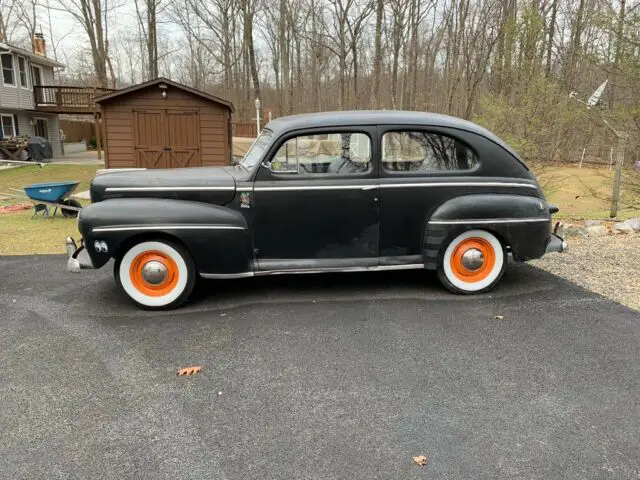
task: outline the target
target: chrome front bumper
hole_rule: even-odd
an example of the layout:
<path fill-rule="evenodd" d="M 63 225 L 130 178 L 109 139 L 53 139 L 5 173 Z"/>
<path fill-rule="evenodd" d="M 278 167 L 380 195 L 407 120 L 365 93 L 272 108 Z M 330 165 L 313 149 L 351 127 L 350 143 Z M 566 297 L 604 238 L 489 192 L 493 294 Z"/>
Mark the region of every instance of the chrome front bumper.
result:
<path fill-rule="evenodd" d="M 76 273 L 83 269 L 93 269 L 94 267 L 92 262 L 84 245 L 77 247 L 76 242 L 70 237 L 66 237 L 66 247 L 68 259 L 67 264 L 67 271 Z"/>

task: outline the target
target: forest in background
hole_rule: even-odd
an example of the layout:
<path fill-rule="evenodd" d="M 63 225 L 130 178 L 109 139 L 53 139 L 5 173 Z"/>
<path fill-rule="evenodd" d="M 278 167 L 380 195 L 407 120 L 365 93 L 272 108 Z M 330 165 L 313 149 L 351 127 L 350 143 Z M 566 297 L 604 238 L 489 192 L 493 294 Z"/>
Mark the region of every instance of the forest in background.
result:
<path fill-rule="evenodd" d="M 376 108 L 418 110 L 444 113 L 477 121 L 505 139 L 529 162 L 577 162 L 586 146 L 587 158 L 608 161 L 615 138 L 600 119 L 603 113 L 618 130 L 628 131 L 627 165 L 637 160 L 640 107 L 640 3 L 617 0 L 182 0 L 2 0 L 0 11 L 0 36 L 5 42 L 30 48 L 34 33 L 44 32 L 49 54 L 68 66 L 56 80 L 64 84 L 122 87 L 161 75 L 232 100 L 236 108 L 234 121 L 250 121 L 255 115 L 254 98 L 275 116 L 314 111 Z M 67 48 L 56 25 L 61 15 L 76 26 L 84 41 Z M 568 96 L 574 90 L 585 100 L 607 78 L 609 82 L 600 106 L 590 110 Z"/>

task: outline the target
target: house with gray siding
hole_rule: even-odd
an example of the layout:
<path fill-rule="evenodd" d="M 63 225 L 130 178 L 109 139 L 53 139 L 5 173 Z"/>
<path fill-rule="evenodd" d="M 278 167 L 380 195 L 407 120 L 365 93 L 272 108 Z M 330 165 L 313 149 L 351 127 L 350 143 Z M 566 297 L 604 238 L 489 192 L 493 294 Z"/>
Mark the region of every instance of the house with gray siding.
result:
<path fill-rule="evenodd" d="M 62 68 L 63 65 L 45 56 L 43 47 L 38 54 L 11 45 L 0 42 L 0 63 L 2 71 L 0 77 L 0 138 L 21 135 L 39 136 L 47 138 L 51 143 L 54 156 L 62 155 L 63 149 L 58 114 L 38 108 L 34 92 L 40 85 L 54 85 L 54 68 Z"/>

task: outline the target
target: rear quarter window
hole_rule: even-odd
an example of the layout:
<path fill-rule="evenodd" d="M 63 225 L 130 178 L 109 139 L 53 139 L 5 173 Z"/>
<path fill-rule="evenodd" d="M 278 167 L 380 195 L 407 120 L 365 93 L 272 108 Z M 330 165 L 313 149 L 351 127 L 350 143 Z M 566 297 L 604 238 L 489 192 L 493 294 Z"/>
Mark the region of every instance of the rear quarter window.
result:
<path fill-rule="evenodd" d="M 438 133 L 415 131 L 394 131 L 384 133 L 382 140 L 382 166 L 385 171 L 392 173 L 421 173 L 455 171 L 466 171 L 475 169 L 478 164 L 478 159 L 473 150 L 464 143 L 452 137 Z"/>

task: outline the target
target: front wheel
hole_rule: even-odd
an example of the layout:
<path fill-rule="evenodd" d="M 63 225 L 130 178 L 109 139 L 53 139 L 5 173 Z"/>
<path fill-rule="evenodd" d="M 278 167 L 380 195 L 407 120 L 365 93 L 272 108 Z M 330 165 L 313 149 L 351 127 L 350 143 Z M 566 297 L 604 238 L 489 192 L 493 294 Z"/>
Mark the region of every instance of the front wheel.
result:
<path fill-rule="evenodd" d="M 195 284 L 196 271 L 194 262 L 187 250 L 179 244 L 162 240 L 141 242 L 132 246 L 117 259 L 114 268 L 114 273 L 117 283 L 125 294 L 140 307 L 153 310 L 169 309 L 177 307 L 185 301 L 191 293 Z"/>
<path fill-rule="evenodd" d="M 462 233 L 455 237 L 446 247 L 439 260 L 437 272 L 441 282 L 446 288 L 455 293 L 468 294 L 485 292 L 490 290 L 499 282 L 506 268 L 507 258 L 504 247 L 498 239 L 492 233 L 482 230 L 471 230 Z"/>

